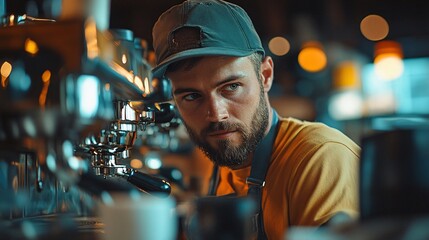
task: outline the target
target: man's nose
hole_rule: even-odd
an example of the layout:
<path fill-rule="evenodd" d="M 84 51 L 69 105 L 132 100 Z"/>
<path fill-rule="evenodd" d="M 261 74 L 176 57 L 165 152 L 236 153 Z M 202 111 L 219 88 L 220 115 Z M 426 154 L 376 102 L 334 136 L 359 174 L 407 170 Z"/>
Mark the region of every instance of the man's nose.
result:
<path fill-rule="evenodd" d="M 206 115 L 206 119 L 211 122 L 218 122 L 225 121 L 229 116 L 227 108 L 227 104 L 225 101 L 220 98 L 215 97 L 211 97 L 208 103 L 207 112 L 205 113 Z"/>

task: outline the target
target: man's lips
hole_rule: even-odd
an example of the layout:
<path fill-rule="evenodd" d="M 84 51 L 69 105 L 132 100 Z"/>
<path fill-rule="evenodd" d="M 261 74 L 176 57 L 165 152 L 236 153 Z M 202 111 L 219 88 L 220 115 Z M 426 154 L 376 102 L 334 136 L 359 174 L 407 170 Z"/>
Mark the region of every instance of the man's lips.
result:
<path fill-rule="evenodd" d="M 226 137 L 236 132 L 236 130 L 222 130 L 218 131 L 213 131 L 208 133 L 207 135 L 210 137 Z"/>

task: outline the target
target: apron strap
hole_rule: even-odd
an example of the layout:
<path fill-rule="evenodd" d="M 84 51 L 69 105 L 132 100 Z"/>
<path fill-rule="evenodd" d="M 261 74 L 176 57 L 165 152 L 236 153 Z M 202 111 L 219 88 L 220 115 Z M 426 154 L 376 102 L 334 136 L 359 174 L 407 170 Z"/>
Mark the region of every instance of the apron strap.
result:
<path fill-rule="evenodd" d="M 278 122 L 278 115 L 276 111 L 272 108 L 273 114 L 271 127 L 266 137 L 263 138 L 256 149 L 252 161 L 252 165 L 250 175 L 246 180 L 246 182 L 249 186 L 248 192 L 248 196 L 254 199 L 257 209 L 257 214 L 253 217 L 252 222 L 253 231 L 258 232 L 258 240 L 263 240 L 267 239 L 264 228 L 263 220 L 262 205 L 262 188 L 264 187 L 266 174 L 271 158 L 272 150 L 275 138 L 277 134 Z M 208 196 L 215 196 L 219 181 L 219 167 L 216 165 L 214 165 L 210 182 Z"/>
<path fill-rule="evenodd" d="M 215 164 L 213 165 L 212 174 L 210 178 L 208 193 L 208 196 L 216 196 L 216 190 L 218 186 L 219 182 L 219 167 Z"/>
<path fill-rule="evenodd" d="M 250 175 L 246 180 L 246 182 L 249 186 L 248 192 L 248 196 L 254 199 L 256 204 L 257 210 L 257 214 L 254 216 L 253 223 L 254 230 L 258 232 L 258 240 L 263 240 L 267 239 L 264 228 L 263 218 L 262 203 L 262 190 L 265 185 L 266 172 L 270 163 L 273 146 L 277 133 L 278 117 L 277 113 L 273 108 L 273 113 L 272 124 L 268 134 L 261 142 L 256 149 L 252 161 L 252 165 Z"/>

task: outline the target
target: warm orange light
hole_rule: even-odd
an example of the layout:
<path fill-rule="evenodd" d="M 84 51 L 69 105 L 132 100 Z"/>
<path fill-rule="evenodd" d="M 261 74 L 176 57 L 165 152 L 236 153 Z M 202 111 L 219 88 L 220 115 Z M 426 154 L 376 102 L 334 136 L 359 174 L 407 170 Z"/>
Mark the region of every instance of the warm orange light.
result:
<path fill-rule="evenodd" d="M 6 87 L 8 82 L 7 79 L 10 75 L 12 71 L 12 66 L 9 62 L 5 61 L 2 65 L 0 69 L 1 79 L 1 85 L 4 89 Z"/>
<path fill-rule="evenodd" d="M 274 37 L 269 41 L 268 46 L 271 52 L 276 55 L 279 56 L 283 56 L 285 55 L 289 52 L 290 48 L 290 44 L 288 40 L 286 38 L 282 37 Z"/>
<path fill-rule="evenodd" d="M 3 88 L 7 88 L 6 87 L 8 83 L 7 78 L 5 78 L 2 74 L 1 79 L 1 85 Z"/>
<path fill-rule="evenodd" d="M 12 66 L 9 62 L 5 61 L 2 65 L 0 69 L 1 75 L 6 78 L 9 77 L 10 74 L 12 70 Z"/>
<path fill-rule="evenodd" d="M 50 81 L 51 76 L 51 72 L 49 70 L 45 70 L 42 75 L 42 81 L 45 83 Z"/>
<path fill-rule="evenodd" d="M 134 79 L 134 83 L 140 90 L 144 91 L 144 89 L 143 82 L 139 76 L 135 76 Z"/>
<path fill-rule="evenodd" d="M 0 71 L 1 75 L 6 78 L 9 77 L 9 76 L 12 71 L 12 64 L 11 64 L 7 61 L 5 61 L 1 66 Z"/>
<path fill-rule="evenodd" d="M 25 45 L 25 51 L 33 55 L 37 54 L 37 53 L 39 50 L 38 46 L 36 42 L 28 38 L 27 40 L 26 38 Z"/>
<path fill-rule="evenodd" d="M 154 51 L 149 51 L 148 54 L 147 60 L 149 64 L 153 66 L 156 65 L 156 56 Z"/>
<path fill-rule="evenodd" d="M 317 42 L 309 42 L 305 44 L 303 48 L 300 52 L 298 56 L 298 61 L 301 67 L 305 70 L 309 72 L 317 72 L 322 70 L 326 67 L 327 63 L 327 57 L 321 46 L 321 44 Z"/>
<path fill-rule="evenodd" d="M 143 162 L 141 160 L 137 159 L 132 159 L 130 162 L 130 166 L 135 169 L 139 169 L 143 167 Z"/>
<path fill-rule="evenodd" d="M 333 87 L 336 89 L 355 89 L 359 87 L 360 87 L 360 71 L 357 63 L 356 63 L 352 61 L 346 61 L 339 64 L 338 65 L 334 70 L 333 77 Z"/>
<path fill-rule="evenodd" d="M 96 23 L 92 17 L 89 17 L 85 23 L 85 38 L 87 46 L 87 55 L 89 59 L 93 59 L 99 56 L 99 52 L 97 36 L 97 32 Z"/>
<path fill-rule="evenodd" d="M 402 74 L 404 70 L 404 65 L 402 60 L 403 59 L 397 56 L 399 55 L 392 53 L 386 53 L 377 56 L 374 61 L 375 67 L 375 73 L 383 80 L 392 80 L 400 77 Z"/>
<path fill-rule="evenodd" d="M 15 14 L 14 16 L 13 14 L 9 16 L 9 24 L 10 22 L 13 26 L 15 22 Z"/>
<path fill-rule="evenodd" d="M 114 71 L 115 71 L 119 74 L 125 77 L 129 82 L 133 83 L 134 81 L 134 75 L 126 70 L 125 68 L 116 63 L 117 62 L 112 61 L 110 64 L 110 65 Z"/>
<path fill-rule="evenodd" d="M 397 78 L 401 76 L 404 70 L 404 65 L 402 59 L 403 55 L 402 50 L 400 43 L 393 41 L 380 41 L 375 46 L 375 56 L 374 60 L 375 68 L 375 73 L 383 80 L 392 80 Z"/>
<path fill-rule="evenodd" d="M 41 92 L 39 96 L 39 105 L 43 108 L 46 104 L 46 99 L 50 83 L 51 76 L 51 72 L 49 70 L 45 70 L 42 75 L 43 87 Z"/>
<path fill-rule="evenodd" d="M 402 58 L 403 56 L 402 48 L 400 43 L 395 41 L 389 40 L 385 40 L 376 43 L 374 49 L 374 54 L 376 59 L 379 55 L 388 53 L 392 54 L 396 54 L 398 57 Z"/>
<path fill-rule="evenodd" d="M 150 94 L 151 92 L 149 81 L 148 77 L 145 77 L 144 82 L 144 90 L 145 94 Z"/>
<path fill-rule="evenodd" d="M 360 26 L 361 33 L 363 34 L 366 39 L 373 41 L 378 41 L 383 39 L 388 35 L 389 31 L 389 26 L 387 21 L 382 17 L 378 15 L 368 15 L 361 21 Z"/>

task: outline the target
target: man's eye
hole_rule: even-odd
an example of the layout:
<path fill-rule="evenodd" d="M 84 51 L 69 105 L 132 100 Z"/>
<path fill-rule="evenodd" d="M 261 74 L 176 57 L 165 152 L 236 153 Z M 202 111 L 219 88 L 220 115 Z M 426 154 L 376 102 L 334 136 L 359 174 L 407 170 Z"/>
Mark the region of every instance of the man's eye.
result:
<path fill-rule="evenodd" d="M 197 99 L 200 95 L 196 93 L 190 93 L 192 94 L 188 94 L 184 96 L 183 95 L 183 99 L 187 101 L 192 101 Z"/>
<path fill-rule="evenodd" d="M 227 87 L 228 90 L 233 91 L 238 89 L 240 85 L 241 84 L 235 83 L 231 83 L 233 84 L 229 84 Z"/>

